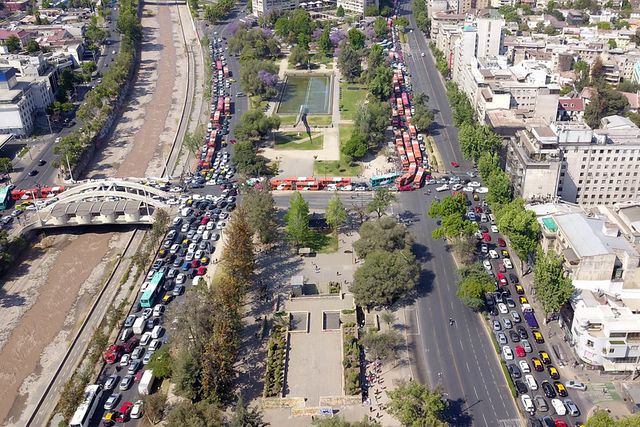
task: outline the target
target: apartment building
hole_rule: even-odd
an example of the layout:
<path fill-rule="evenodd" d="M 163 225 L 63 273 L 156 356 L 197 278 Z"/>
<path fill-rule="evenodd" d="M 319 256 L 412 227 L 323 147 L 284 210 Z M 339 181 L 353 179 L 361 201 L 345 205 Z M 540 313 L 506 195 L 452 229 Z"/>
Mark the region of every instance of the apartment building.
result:
<path fill-rule="evenodd" d="M 603 119 L 601 129 L 593 130 L 584 124 L 577 122 L 556 122 L 541 130 L 527 129 L 508 142 L 506 170 L 513 180 L 516 193 L 527 200 L 543 197 L 560 197 L 563 201 L 589 206 L 608 205 L 637 199 L 640 195 L 640 129 L 626 118 L 618 116 L 610 116 Z M 541 186 L 536 181 L 539 177 L 542 170 L 550 181 L 553 177 L 553 171 L 558 172 L 556 190 L 552 192 L 549 185 Z"/>
<path fill-rule="evenodd" d="M 335 7 L 342 6 L 346 10 L 360 14 L 363 14 L 366 7 L 371 5 L 379 7 L 379 0 L 337 0 L 337 6 Z"/>
<path fill-rule="evenodd" d="M 429 0 L 428 2 L 427 9 L 427 13 L 429 18 L 432 19 L 434 15 L 440 12 L 446 12 L 448 7 L 448 1 L 446 0 Z"/>
<path fill-rule="evenodd" d="M 31 84 L 24 82 L 18 82 L 15 69 L 11 68 L 0 68 L 0 133 L 11 133 L 17 135 L 28 135 L 32 132 L 34 123 L 34 114 L 36 110 L 35 92 Z"/>
<path fill-rule="evenodd" d="M 335 10 L 340 4 L 346 10 L 358 13 L 364 13 L 364 8 L 371 4 L 378 6 L 378 0 L 345 0 L 336 2 L 336 0 L 311 0 L 307 1 L 289 0 L 252 0 L 252 11 L 254 16 L 258 17 L 267 15 L 272 12 L 279 12 L 293 10 L 298 8 L 302 8 L 309 11 L 314 11 Z"/>
<path fill-rule="evenodd" d="M 564 205 L 549 204 L 528 207 L 537 213 L 542 231 L 542 246 L 545 251 L 552 249 L 563 257 L 565 269 L 576 289 L 568 310 L 564 310 L 560 321 L 579 359 L 596 368 L 609 372 L 622 372 L 636 370 L 640 353 L 640 253 L 616 222 L 611 220 L 613 214 L 622 219 L 617 213 L 601 206 L 588 212 Z M 633 224 L 640 222 L 640 206 L 625 206 L 635 210 L 623 213 Z"/>

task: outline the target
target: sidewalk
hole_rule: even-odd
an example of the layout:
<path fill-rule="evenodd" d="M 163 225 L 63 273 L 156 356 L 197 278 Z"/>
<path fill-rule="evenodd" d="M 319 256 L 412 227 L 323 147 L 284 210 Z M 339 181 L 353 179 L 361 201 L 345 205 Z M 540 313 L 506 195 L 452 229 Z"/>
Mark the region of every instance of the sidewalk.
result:
<path fill-rule="evenodd" d="M 617 415 L 630 414 L 629 410 L 622 399 L 621 383 L 628 377 L 626 376 L 607 374 L 600 370 L 591 368 L 580 360 L 575 353 L 572 346 L 565 337 L 565 332 L 561 327 L 562 319 L 547 322 L 542 305 L 535 296 L 533 271 L 526 275 L 522 275 L 520 258 L 511 250 L 510 254 L 515 269 L 525 290 L 527 298 L 537 314 L 537 319 L 540 326 L 539 329 L 545 339 L 545 345 L 552 359 L 557 360 L 556 365 L 563 381 L 573 379 L 587 384 L 588 388 L 586 392 L 579 392 L 577 395 L 582 404 L 584 414 L 590 414 L 597 409 L 607 409 Z M 554 345 L 564 355 L 565 359 L 561 364 L 553 349 Z M 511 249 L 509 238 L 505 236 L 509 249 Z"/>

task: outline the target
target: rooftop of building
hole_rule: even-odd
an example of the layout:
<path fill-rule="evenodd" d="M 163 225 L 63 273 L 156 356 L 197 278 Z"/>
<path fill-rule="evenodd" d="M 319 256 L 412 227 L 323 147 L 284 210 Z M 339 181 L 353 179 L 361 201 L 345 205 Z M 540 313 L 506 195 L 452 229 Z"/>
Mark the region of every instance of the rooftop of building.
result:
<path fill-rule="evenodd" d="M 586 290 L 577 290 L 573 297 L 575 309 L 576 321 L 587 321 L 592 324 L 597 323 L 606 323 L 606 329 L 610 332 L 630 332 L 635 331 L 640 332 L 640 315 L 634 313 L 634 307 L 628 305 L 626 301 L 619 301 L 605 295 L 600 295 L 594 292 Z M 628 300 L 633 304 L 638 301 Z"/>
<path fill-rule="evenodd" d="M 611 227 L 612 224 L 599 217 L 588 217 L 583 213 L 566 213 L 566 214 L 553 215 L 553 219 L 569 242 L 576 255 L 581 258 L 592 256 L 611 254 L 621 251 L 628 252 L 634 256 L 638 256 L 638 252 L 635 247 L 628 242 L 619 232 L 617 227 Z"/>

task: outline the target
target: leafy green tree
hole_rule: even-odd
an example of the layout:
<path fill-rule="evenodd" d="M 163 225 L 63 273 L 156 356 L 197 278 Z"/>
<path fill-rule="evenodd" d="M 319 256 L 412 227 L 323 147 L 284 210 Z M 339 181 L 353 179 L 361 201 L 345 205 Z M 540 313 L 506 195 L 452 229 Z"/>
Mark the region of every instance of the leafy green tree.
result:
<path fill-rule="evenodd" d="M 390 305 L 414 289 L 419 275 L 419 267 L 415 262 L 414 255 L 407 251 L 395 251 L 391 252 L 376 250 L 367 255 L 365 262 L 354 274 L 354 281 L 350 288 L 357 305 L 369 307 Z"/>
<path fill-rule="evenodd" d="M 508 203 L 512 200 L 512 194 L 511 181 L 507 173 L 500 169 L 496 169 L 489 177 L 486 184 L 489 190 L 487 197 L 487 201 L 491 206 L 496 206 Z"/>
<path fill-rule="evenodd" d="M 518 198 L 503 206 L 495 212 L 498 226 L 501 232 L 509 236 L 511 246 L 515 251 L 521 261 L 526 261 L 530 255 L 534 254 L 537 248 L 540 229 L 535 213 L 524 208 L 524 199 Z"/>
<path fill-rule="evenodd" d="M 168 345 L 165 345 L 158 350 L 154 352 L 152 357 L 148 364 L 147 369 L 153 370 L 155 377 L 160 378 L 167 378 L 171 377 L 171 372 L 172 360 Z"/>
<path fill-rule="evenodd" d="M 309 225 L 309 208 L 307 203 L 299 192 L 295 190 L 290 199 L 290 205 L 285 217 L 286 226 L 285 229 L 289 240 L 297 247 L 303 246 L 309 242 L 312 235 L 312 231 Z"/>
<path fill-rule="evenodd" d="M 5 174 L 3 175 L 9 174 L 14 171 L 13 170 L 13 166 L 10 158 L 6 157 L 0 157 L 0 174 Z"/>
<path fill-rule="evenodd" d="M 376 16 L 380 14 L 379 8 L 374 5 L 369 5 L 365 7 L 364 11 L 364 15 L 367 16 Z"/>
<path fill-rule="evenodd" d="M 459 132 L 459 140 L 461 150 L 465 157 L 474 161 L 478 160 L 482 153 L 487 152 L 494 152 L 501 146 L 501 140 L 499 136 L 493 132 L 488 125 L 483 125 L 479 126 L 465 123 L 461 125 Z"/>
<path fill-rule="evenodd" d="M 364 258 L 370 253 L 377 250 L 390 251 L 395 251 L 397 250 L 406 251 L 411 249 L 413 242 L 411 235 L 403 224 L 396 222 L 393 218 L 384 216 L 374 221 L 368 221 L 363 223 L 359 230 L 360 239 L 354 242 L 353 246 L 356 253 L 360 258 Z"/>
<path fill-rule="evenodd" d="M 167 396 L 166 392 L 161 391 L 156 392 L 156 393 L 146 396 L 144 400 L 144 415 L 149 421 L 153 425 L 157 424 L 163 418 L 166 407 Z"/>
<path fill-rule="evenodd" d="M 29 53 L 33 53 L 37 52 L 41 50 L 40 46 L 37 42 L 37 41 L 33 39 L 29 39 L 25 47 L 26 51 Z"/>
<path fill-rule="evenodd" d="M 466 95 L 461 91 L 459 89 L 455 83 L 448 81 L 446 85 L 447 96 L 453 109 L 453 120 L 455 125 L 459 127 L 464 123 L 475 124 L 475 113 L 474 109 Z"/>
<path fill-rule="evenodd" d="M 218 427 L 223 425 L 223 415 L 218 407 L 205 401 L 194 403 L 187 401 L 183 401 L 173 408 L 167 418 L 167 427 Z"/>
<path fill-rule="evenodd" d="M 233 414 L 227 425 L 230 427 L 264 427 L 269 425 L 269 423 L 264 422 L 262 412 L 257 408 L 250 408 L 246 403 L 241 393 L 235 406 Z"/>
<path fill-rule="evenodd" d="M 289 62 L 296 66 L 306 67 L 309 63 L 309 55 L 308 50 L 301 46 L 298 45 L 291 49 L 289 57 Z"/>
<path fill-rule="evenodd" d="M 342 145 L 341 149 L 344 154 L 354 159 L 358 159 L 364 157 L 368 150 L 368 146 L 364 137 L 360 132 L 353 132 L 349 140 L 348 140 Z"/>
<path fill-rule="evenodd" d="M 14 53 L 19 51 L 21 47 L 21 44 L 19 38 L 14 35 L 10 35 L 5 41 L 5 45 L 7 49 L 10 53 Z"/>
<path fill-rule="evenodd" d="M 336 16 L 339 17 L 344 17 L 345 15 L 345 11 L 342 5 L 338 6 L 338 7 L 336 11 Z"/>
<path fill-rule="evenodd" d="M 498 160 L 498 156 L 496 152 L 485 152 L 480 155 L 477 164 L 479 176 L 483 178 L 483 180 L 487 181 L 492 173 L 499 168 Z"/>
<path fill-rule="evenodd" d="M 238 138 L 242 140 L 258 140 L 267 136 L 271 132 L 279 128 L 280 124 L 280 117 L 276 115 L 270 116 L 265 115 L 262 109 L 251 109 L 244 113 L 235 129 L 235 133 Z"/>
<path fill-rule="evenodd" d="M 249 221 L 254 231 L 258 236 L 261 243 L 266 244 L 274 241 L 277 234 L 277 228 L 275 204 L 270 188 L 270 184 L 265 179 L 259 189 L 255 187 L 247 189 L 244 193 L 243 204 L 247 210 Z"/>
<path fill-rule="evenodd" d="M 200 374 L 201 368 L 199 360 L 199 355 L 193 354 L 193 350 L 184 349 L 179 349 L 172 368 L 172 380 L 176 385 L 176 394 L 188 399 L 194 401 L 200 398 Z"/>
<path fill-rule="evenodd" d="M 338 56 L 338 66 L 342 75 L 344 76 L 347 81 L 352 82 L 356 80 L 362 73 L 361 60 L 356 50 L 349 44 L 343 44 L 343 45 Z"/>
<path fill-rule="evenodd" d="M 374 32 L 377 39 L 381 40 L 387 37 L 388 31 L 387 22 L 385 18 L 379 17 L 374 21 L 373 26 Z"/>
<path fill-rule="evenodd" d="M 408 19 L 404 16 L 401 16 L 397 18 L 394 23 L 396 24 L 401 31 L 404 31 L 410 24 Z"/>
<path fill-rule="evenodd" d="M 601 410 L 596 410 L 586 422 L 586 427 L 635 427 L 640 425 L 640 414 L 636 414 L 628 417 L 619 418 L 615 420 L 611 418 L 611 417 L 607 411 L 600 409 Z"/>
<path fill-rule="evenodd" d="M 384 50 L 381 45 L 375 44 L 371 46 L 369 54 L 367 58 L 368 76 L 367 80 L 369 81 L 375 78 L 376 73 L 375 72 L 377 68 L 385 64 L 384 57 Z"/>
<path fill-rule="evenodd" d="M 614 49 L 617 48 L 617 43 L 615 39 L 609 39 L 608 42 L 607 42 L 610 49 Z"/>
<path fill-rule="evenodd" d="M 387 99 L 391 93 L 392 89 L 392 81 L 393 71 L 389 68 L 385 66 L 380 66 L 375 69 L 375 74 L 373 78 L 369 83 L 369 90 L 372 95 L 378 99 L 382 101 Z"/>
<path fill-rule="evenodd" d="M 578 60 L 573 66 L 574 71 L 576 74 L 576 80 L 575 82 L 576 90 L 581 90 L 589 84 L 589 74 L 590 68 L 588 63 L 582 60 Z"/>
<path fill-rule="evenodd" d="M 564 271 L 562 258 L 556 254 L 553 250 L 549 250 L 546 254 L 540 249 L 536 258 L 536 263 L 534 269 L 534 285 L 537 297 L 541 300 L 545 314 L 557 313 L 563 304 L 567 303 L 574 291 L 571 278 L 566 276 Z"/>
<path fill-rule="evenodd" d="M 376 359 L 387 361 L 393 360 L 396 356 L 399 349 L 404 344 L 404 340 L 401 334 L 395 330 L 390 330 L 383 332 L 371 331 L 366 333 L 360 340 L 360 342 L 367 350 L 368 355 Z"/>
<path fill-rule="evenodd" d="M 355 50 L 359 50 L 364 48 L 365 44 L 365 35 L 361 31 L 356 28 L 353 28 L 348 31 L 347 36 L 349 43 Z"/>
<path fill-rule="evenodd" d="M 457 195 L 446 196 L 441 200 L 432 202 L 428 212 L 428 215 L 433 218 L 440 218 L 454 214 L 462 217 L 466 212 L 466 197 L 462 194 L 455 194 Z"/>
<path fill-rule="evenodd" d="M 617 91 L 607 89 L 599 86 L 594 96 L 585 109 L 584 117 L 585 121 L 591 128 L 599 128 L 601 119 L 610 115 L 622 115 L 629 104 L 627 98 L 621 93 Z"/>
<path fill-rule="evenodd" d="M 327 224 L 331 227 L 334 232 L 337 232 L 342 225 L 347 221 L 348 215 L 340 197 L 336 191 L 329 201 L 326 209 L 325 216 Z"/>
<path fill-rule="evenodd" d="M 97 66 L 95 62 L 92 61 L 82 62 L 81 68 L 84 79 L 87 82 L 91 81 L 91 77 L 93 72 L 97 71 Z"/>
<path fill-rule="evenodd" d="M 358 105 L 354 122 L 356 130 L 360 132 L 368 143 L 370 148 L 377 148 L 380 144 L 384 142 L 385 132 L 390 123 L 389 119 L 391 112 L 391 108 L 388 102 L 376 100 L 371 100 L 367 103 Z"/>
<path fill-rule="evenodd" d="M 446 400 L 440 391 L 436 390 L 432 390 L 427 386 L 414 381 L 410 381 L 404 383 L 392 390 L 387 392 L 389 399 L 387 406 L 387 411 L 391 414 L 405 426 L 418 426 L 445 427 L 449 424 L 443 421 L 444 413 L 447 407 Z"/>
<path fill-rule="evenodd" d="M 378 216 L 378 218 L 382 217 L 391 204 L 397 201 L 397 197 L 387 188 L 379 188 L 374 192 L 374 196 L 371 202 L 367 206 L 367 213 L 375 212 Z"/>
<path fill-rule="evenodd" d="M 461 268 L 459 272 L 461 278 L 458 284 L 457 297 L 466 305 L 475 311 L 479 311 L 484 305 L 484 298 L 485 294 L 494 291 L 495 285 L 485 271 L 483 266 L 479 263 L 475 263 L 470 266 Z"/>
<path fill-rule="evenodd" d="M 238 208 L 231 216 L 225 231 L 227 232 L 222 255 L 221 262 L 226 273 L 230 275 L 238 284 L 244 287 L 253 282 L 254 272 L 255 258 L 253 242 L 253 230 L 249 223 L 248 218 L 249 214 L 246 206 L 242 203 Z"/>
<path fill-rule="evenodd" d="M 268 164 L 269 160 L 263 156 L 257 154 L 256 150 L 251 141 L 240 141 L 234 145 L 232 150 L 233 152 L 232 158 L 233 162 L 241 173 L 248 176 L 259 176 L 269 172 Z"/>
<path fill-rule="evenodd" d="M 96 16 L 92 16 L 88 25 L 85 32 L 85 37 L 89 43 L 90 47 L 96 47 L 103 42 L 107 36 L 107 32 L 102 28 L 98 25 L 98 19 Z"/>
<path fill-rule="evenodd" d="M 260 95 L 267 98 L 273 96 L 277 93 L 275 86 L 277 82 L 277 69 L 273 62 L 255 59 L 242 59 L 241 55 L 240 80 L 240 85 L 243 90 L 253 95 Z"/>
<path fill-rule="evenodd" d="M 330 30 L 327 26 L 323 31 L 318 41 L 318 48 L 319 52 L 325 56 L 329 56 L 333 48 L 330 38 Z"/>
<path fill-rule="evenodd" d="M 282 14 L 276 21 L 274 27 L 276 34 L 286 39 L 290 43 L 297 41 L 300 42 L 300 36 L 310 36 L 315 26 L 308 12 L 300 8 Z"/>
<path fill-rule="evenodd" d="M 438 227 L 432 231 L 432 238 L 437 239 L 444 237 L 451 239 L 455 239 L 471 235 L 478 229 L 477 223 L 468 220 L 457 214 L 450 214 L 442 217 L 439 228 Z"/>

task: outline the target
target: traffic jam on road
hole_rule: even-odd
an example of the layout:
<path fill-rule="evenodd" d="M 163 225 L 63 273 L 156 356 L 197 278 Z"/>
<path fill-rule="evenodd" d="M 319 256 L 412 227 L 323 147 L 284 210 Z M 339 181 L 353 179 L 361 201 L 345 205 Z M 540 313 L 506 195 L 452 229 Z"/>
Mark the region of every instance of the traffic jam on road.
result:
<path fill-rule="evenodd" d="M 531 426 L 550 427 L 582 426 L 580 420 L 581 412 L 569 395 L 569 389 L 585 391 L 586 386 L 580 382 L 562 378 L 545 346 L 545 340 L 539 329 L 539 325 L 513 264 L 505 239 L 501 236 L 491 209 L 481 195 L 487 190 L 471 177 L 453 176 L 430 180 L 426 184 L 439 185 L 437 191 L 454 190 L 453 194 L 461 194 L 465 198 L 468 209 L 466 215 L 469 220 L 478 223 L 478 229 L 475 234 L 478 244 L 478 254 L 487 273 L 496 281 L 496 293 L 486 294 L 486 303 L 490 316 L 490 323 L 503 360 L 517 392 L 520 407 L 531 416 L 529 422 Z M 473 194 L 470 201 L 467 194 Z"/>
<path fill-rule="evenodd" d="M 167 306 L 180 298 L 187 286 L 196 285 L 206 273 L 230 214 L 236 208 L 237 186 L 231 180 L 235 173 L 230 161 L 230 153 L 222 138 L 227 135 L 231 110 L 228 92 L 230 84 L 222 50 L 222 38 L 211 42 L 212 65 L 214 77 L 211 122 L 193 176 L 184 182 L 187 189 L 206 188 L 198 194 L 199 189 L 188 195 L 180 195 L 176 200 L 181 210 L 172 223 L 140 289 L 139 297 L 131 312 L 124 321 L 116 342 L 109 346 L 103 355 L 105 363 L 97 384 L 87 387 L 83 404 L 79 407 L 70 425 L 81 426 L 101 424 L 107 426 L 140 418 L 144 412 L 143 396 L 151 393 L 154 383 L 153 371 L 145 368 L 155 352 L 168 342 L 171 328 L 166 329 L 164 319 Z M 171 191 L 183 190 L 177 187 Z"/>

